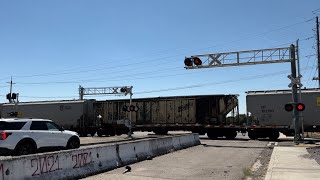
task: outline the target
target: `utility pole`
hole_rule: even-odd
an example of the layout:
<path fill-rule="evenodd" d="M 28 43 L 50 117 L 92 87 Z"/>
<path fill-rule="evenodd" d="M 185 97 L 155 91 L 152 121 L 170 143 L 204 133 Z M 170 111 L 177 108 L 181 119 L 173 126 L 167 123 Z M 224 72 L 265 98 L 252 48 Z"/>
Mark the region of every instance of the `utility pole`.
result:
<path fill-rule="evenodd" d="M 317 43 L 317 49 L 318 65 L 318 75 L 319 89 L 320 87 L 320 49 L 319 34 L 319 24 L 318 15 L 316 18 L 316 27 Z"/>
<path fill-rule="evenodd" d="M 12 80 L 12 75 L 11 77 L 11 81 L 6 83 L 10 83 L 10 94 L 9 103 L 12 103 L 12 85 L 16 83 L 13 83 Z"/>

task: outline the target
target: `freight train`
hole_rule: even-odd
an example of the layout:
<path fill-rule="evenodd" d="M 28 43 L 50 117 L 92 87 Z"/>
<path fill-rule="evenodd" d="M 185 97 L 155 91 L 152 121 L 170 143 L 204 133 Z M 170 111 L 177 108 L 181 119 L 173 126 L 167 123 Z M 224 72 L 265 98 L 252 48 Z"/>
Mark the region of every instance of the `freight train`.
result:
<path fill-rule="evenodd" d="M 293 134 L 292 119 L 292 112 L 285 112 L 284 105 L 291 102 L 291 90 L 278 90 L 276 91 L 251 91 L 247 92 L 247 109 L 249 116 L 248 120 L 244 122 L 240 122 L 238 116 L 233 112 L 238 112 L 238 95 L 214 95 L 182 96 L 162 97 L 133 99 L 131 105 L 140 110 L 128 112 L 130 105 L 130 100 L 108 100 L 104 101 L 88 100 L 58 101 L 36 102 L 19 103 L 13 104 L 5 103 L 0 106 L 1 116 L 4 118 L 9 117 L 16 113 L 17 117 L 43 118 L 50 119 L 66 129 L 77 131 L 82 136 L 93 135 L 96 133 L 100 136 L 106 135 L 109 136 L 127 134 L 129 130 L 129 119 L 131 119 L 132 127 L 132 131 L 152 131 L 157 134 L 165 134 L 169 131 L 181 130 L 190 131 L 201 134 L 206 134 L 209 138 L 214 139 L 218 137 L 225 137 L 229 139 L 235 138 L 238 131 L 247 132 L 251 139 L 264 138 L 277 139 L 280 131 L 288 136 Z M 302 91 L 302 102 L 306 105 L 306 109 L 302 115 L 304 122 L 304 131 L 320 131 L 320 89 L 306 89 Z M 235 116 L 226 118 L 231 114 Z"/>
<path fill-rule="evenodd" d="M 195 132 L 201 134 L 207 134 L 211 139 L 220 136 L 224 136 L 231 139 L 237 136 L 237 129 L 235 128 L 233 122 L 226 122 L 226 115 L 238 106 L 238 100 L 236 95 L 203 95 L 201 96 L 182 96 L 166 97 L 150 98 L 134 99 L 132 105 L 140 109 L 136 112 L 131 112 L 131 120 L 134 131 L 152 131 L 157 134 L 165 134 L 169 131 L 174 130 L 183 130 Z M 119 119 L 130 119 L 130 113 L 123 111 L 123 107 L 129 106 L 129 100 L 108 100 L 106 101 L 97 101 L 95 104 L 96 113 L 102 116 L 102 125 L 110 131 L 98 131 L 98 135 L 104 132 L 114 133 L 110 128 L 110 124 L 114 124 Z M 227 129 L 223 129 L 223 127 L 231 127 Z M 114 128 L 116 132 L 118 128 Z"/>
<path fill-rule="evenodd" d="M 111 136 L 125 134 L 129 132 L 128 123 L 131 114 L 132 131 L 152 131 L 158 134 L 165 134 L 170 130 L 184 130 L 196 132 L 202 134 L 206 133 L 211 139 L 220 136 L 224 136 L 228 138 L 234 138 L 238 129 L 234 125 L 235 121 L 230 123 L 226 121 L 226 115 L 238 105 L 237 95 L 202 95 L 200 96 L 185 96 L 163 97 L 151 98 L 133 99 L 132 104 L 140 109 L 136 112 L 129 112 L 123 108 L 129 106 L 129 100 L 108 100 L 104 101 L 88 100 L 64 101 L 32 102 L 12 104 L 8 103 L 1 105 L 1 117 L 10 117 L 15 111 L 18 117 L 43 118 L 54 120 L 59 125 L 63 127 L 77 132 L 82 136 L 89 134 L 93 135 L 96 133 L 100 136 L 107 135 Z M 229 127 L 227 130 L 223 128 Z"/>

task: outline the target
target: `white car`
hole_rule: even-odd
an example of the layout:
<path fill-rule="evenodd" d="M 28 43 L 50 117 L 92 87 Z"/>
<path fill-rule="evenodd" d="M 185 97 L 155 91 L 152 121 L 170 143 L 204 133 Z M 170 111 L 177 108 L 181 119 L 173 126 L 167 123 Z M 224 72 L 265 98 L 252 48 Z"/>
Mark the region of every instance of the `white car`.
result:
<path fill-rule="evenodd" d="M 0 154 L 24 155 L 29 154 L 35 153 L 42 150 L 51 149 L 74 149 L 80 147 L 80 140 L 78 135 L 76 132 L 65 130 L 50 120 L 42 119 L 27 119 L 11 118 L 9 119 L 0 119 Z"/>

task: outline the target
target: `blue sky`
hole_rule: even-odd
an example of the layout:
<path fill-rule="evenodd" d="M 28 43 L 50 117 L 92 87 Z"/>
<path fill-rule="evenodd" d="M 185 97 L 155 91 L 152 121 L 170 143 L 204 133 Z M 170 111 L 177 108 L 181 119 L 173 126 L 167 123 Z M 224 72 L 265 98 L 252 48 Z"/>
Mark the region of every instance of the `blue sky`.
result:
<path fill-rule="evenodd" d="M 304 87 L 310 88 L 318 87 L 318 82 L 310 80 L 317 72 L 316 66 L 315 33 L 315 16 L 320 15 L 320 1 L 316 0 L 303 1 L 281 0 L 260 1 L 252 0 L 243 1 L 183 0 L 163 0 L 159 1 L 141 0 L 94 1 L 74 0 L 64 1 L 60 0 L 50 1 L 35 0 L 29 1 L 0 1 L 0 60 L 1 64 L 0 87 L 0 102 L 7 102 L 5 96 L 9 91 L 9 82 L 12 75 L 14 84 L 13 92 L 20 94 L 20 101 L 52 100 L 61 99 L 78 99 L 78 85 L 85 87 L 107 87 L 129 85 L 133 86 L 134 97 L 149 97 L 204 94 L 240 94 L 240 112 L 245 112 L 245 92 L 251 90 L 287 89 L 290 82 L 286 76 L 290 73 L 290 63 L 191 70 L 184 69 L 184 57 L 196 54 L 246 50 L 281 47 L 286 47 L 300 38 L 300 55 Z M 113 96 L 86 97 L 88 98 L 107 99 L 118 98 Z M 186 87 L 204 83 L 204 86 L 193 88 Z M 272 77 L 267 74 L 277 74 Z M 170 90 L 175 88 L 179 90 Z"/>

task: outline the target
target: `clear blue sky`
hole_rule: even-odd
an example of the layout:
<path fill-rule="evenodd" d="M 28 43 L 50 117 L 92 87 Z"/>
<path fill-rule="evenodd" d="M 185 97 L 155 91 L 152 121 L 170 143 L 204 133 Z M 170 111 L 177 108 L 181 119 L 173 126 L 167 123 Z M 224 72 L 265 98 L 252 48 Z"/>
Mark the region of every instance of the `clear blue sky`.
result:
<path fill-rule="evenodd" d="M 0 102 L 7 102 L 5 96 L 9 91 L 10 75 L 14 79 L 13 92 L 20 94 L 20 101 L 52 100 L 59 99 L 78 99 L 78 87 L 106 87 L 128 85 L 133 85 L 134 97 L 150 97 L 184 95 L 211 94 L 240 94 L 240 111 L 245 113 L 245 92 L 251 90 L 287 89 L 290 82 L 286 76 L 290 73 L 290 63 L 263 65 L 191 70 L 184 69 L 184 57 L 195 54 L 247 50 L 288 46 L 300 38 L 300 49 L 301 67 L 309 67 L 302 71 L 304 86 L 309 88 L 317 87 L 317 82 L 311 80 L 316 72 L 316 56 L 308 56 L 316 54 L 315 46 L 315 16 L 320 15 L 320 0 L 301 1 L 294 0 L 274 0 L 266 1 L 248 0 L 244 1 L 182 0 L 163 0 L 159 1 L 141 0 L 123 0 L 111 1 L 97 0 L 93 1 L 75 0 L 64 1 L 60 0 L 45 1 L 41 0 L 25 1 L 5 1 L 0 1 L 0 60 L 1 64 L 0 87 Z M 263 76 L 271 73 L 277 75 L 247 80 L 240 80 L 249 77 Z M 116 98 L 113 96 L 88 97 L 88 98 L 107 99 Z M 190 88 L 183 88 L 191 85 L 206 84 L 202 87 Z M 181 88 L 178 90 L 169 90 L 173 88 Z"/>

